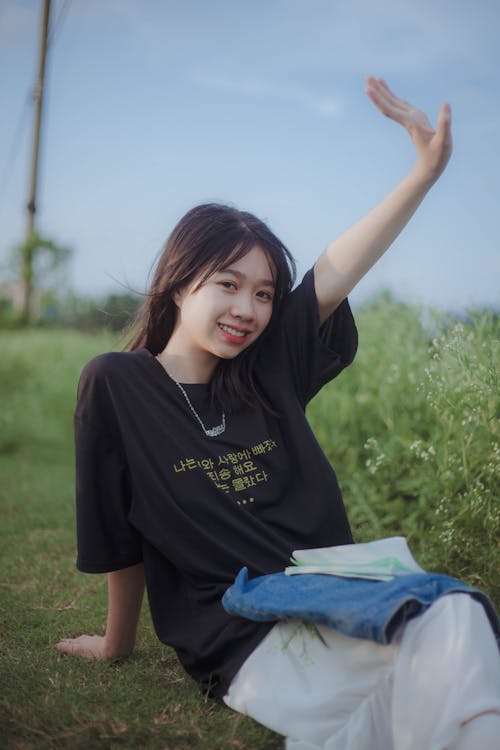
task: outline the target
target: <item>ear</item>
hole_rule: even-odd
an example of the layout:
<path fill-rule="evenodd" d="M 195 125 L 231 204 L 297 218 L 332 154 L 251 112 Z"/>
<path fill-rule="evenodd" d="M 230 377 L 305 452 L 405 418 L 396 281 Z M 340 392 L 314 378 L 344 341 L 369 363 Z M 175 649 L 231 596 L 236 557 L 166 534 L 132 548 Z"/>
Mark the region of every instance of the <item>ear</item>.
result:
<path fill-rule="evenodd" d="M 179 308 L 181 307 L 184 296 L 184 290 L 182 289 L 178 289 L 174 291 L 172 295 L 172 299 L 177 307 Z"/>

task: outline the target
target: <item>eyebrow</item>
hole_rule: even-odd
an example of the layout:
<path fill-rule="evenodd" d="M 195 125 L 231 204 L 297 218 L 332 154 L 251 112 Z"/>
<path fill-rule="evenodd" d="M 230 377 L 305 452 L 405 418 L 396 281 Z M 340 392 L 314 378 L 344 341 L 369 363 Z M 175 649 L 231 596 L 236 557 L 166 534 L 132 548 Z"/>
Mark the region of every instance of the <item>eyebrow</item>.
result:
<path fill-rule="evenodd" d="M 246 278 L 245 274 L 235 269 L 228 268 L 220 269 L 219 273 L 227 273 L 231 274 L 237 278 L 237 279 L 241 280 Z M 257 286 L 266 286 L 270 287 L 274 289 L 276 286 L 275 282 L 271 279 L 265 279 L 257 281 Z"/>

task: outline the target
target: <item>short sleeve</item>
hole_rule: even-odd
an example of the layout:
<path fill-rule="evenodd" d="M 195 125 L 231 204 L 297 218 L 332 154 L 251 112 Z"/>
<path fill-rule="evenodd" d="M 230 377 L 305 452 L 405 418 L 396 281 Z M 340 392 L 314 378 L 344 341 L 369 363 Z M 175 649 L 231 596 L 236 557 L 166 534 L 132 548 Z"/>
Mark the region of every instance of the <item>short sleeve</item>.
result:
<path fill-rule="evenodd" d="M 279 325 L 282 342 L 279 348 L 281 358 L 285 360 L 297 394 L 304 407 L 323 386 L 334 378 L 353 361 L 357 349 L 358 337 L 354 319 L 347 298 L 343 301 L 327 320 L 320 327 L 318 305 L 315 291 L 313 269 L 310 269 L 305 275 L 300 285 L 292 291 L 286 301 Z"/>
<path fill-rule="evenodd" d="M 102 361 L 93 360 L 84 370 L 80 379 L 74 423 L 76 472 L 77 562 L 78 569 L 85 572 L 94 573 L 110 572 L 136 564 L 142 560 L 142 537 L 128 520 L 131 502 L 131 483 L 126 459 L 116 425 L 107 379 L 103 371 Z"/>

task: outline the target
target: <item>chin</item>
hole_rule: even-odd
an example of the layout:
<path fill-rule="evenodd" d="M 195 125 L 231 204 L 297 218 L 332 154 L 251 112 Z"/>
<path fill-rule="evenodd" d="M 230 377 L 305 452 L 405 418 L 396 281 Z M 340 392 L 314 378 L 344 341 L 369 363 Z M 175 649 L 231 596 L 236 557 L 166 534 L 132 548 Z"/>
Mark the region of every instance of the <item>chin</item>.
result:
<path fill-rule="evenodd" d="M 228 360 L 235 359 L 248 349 L 252 342 L 249 342 L 244 347 L 240 347 L 236 350 L 228 349 L 224 348 L 213 352 L 219 359 Z"/>
<path fill-rule="evenodd" d="M 246 351 L 246 346 L 245 349 L 242 349 L 237 352 L 231 353 L 223 352 L 225 353 L 217 353 L 217 355 L 216 355 L 219 359 L 226 360 L 226 361 L 235 359 L 245 351 Z"/>

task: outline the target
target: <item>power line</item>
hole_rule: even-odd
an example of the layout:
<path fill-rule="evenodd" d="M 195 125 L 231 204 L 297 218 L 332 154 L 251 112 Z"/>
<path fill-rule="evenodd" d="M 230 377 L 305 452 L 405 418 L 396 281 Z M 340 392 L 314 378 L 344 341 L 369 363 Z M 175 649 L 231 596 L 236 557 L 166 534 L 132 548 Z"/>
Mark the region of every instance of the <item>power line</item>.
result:
<path fill-rule="evenodd" d="M 72 0 L 64 0 L 64 1 L 54 22 L 51 24 L 48 36 L 47 45 L 49 46 L 56 40 L 56 36 L 60 34 L 63 24 L 67 16 L 68 11 Z"/>
<path fill-rule="evenodd" d="M 16 160 L 19 154 L 21 141 L 25 133 L 28 120 L 28 113 L 30 113 L 33 105 L 33 101 L 31 91 L 26 97 L 25 101 L 20 113 L 10 149 L 3 169 L 1 174 L 0 183 L 0 213 L 3 207 L 2 204 L 11 180 Z"/>

